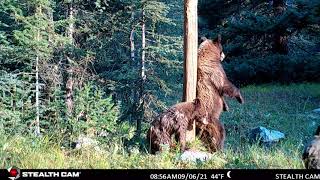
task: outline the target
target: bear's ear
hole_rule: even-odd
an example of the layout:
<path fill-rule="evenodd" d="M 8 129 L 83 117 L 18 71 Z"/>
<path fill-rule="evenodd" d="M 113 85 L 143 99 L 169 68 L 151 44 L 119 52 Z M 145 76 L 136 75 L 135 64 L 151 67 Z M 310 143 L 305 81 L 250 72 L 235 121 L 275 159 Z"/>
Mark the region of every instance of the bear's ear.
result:
<path fill-rule="evenodd" d="M 202 36 L 200 42 L 203 42 L 207 40 L 208 39 L 204 36 Z"/>
<path fill-rule="evenodd" d="M 202 37 L 198 36 L 198 45 L 199 45 L 209 39 L 206 38 L 206 36 L 200 36 Z"/>
<path fill-rule="evenodd" d="M 221 44 L 221 35 L 219 33 L 217 37 L 216 38 L 215 40 L 214 38 L 214 42 L 216 42 L 220 44 Z"/>

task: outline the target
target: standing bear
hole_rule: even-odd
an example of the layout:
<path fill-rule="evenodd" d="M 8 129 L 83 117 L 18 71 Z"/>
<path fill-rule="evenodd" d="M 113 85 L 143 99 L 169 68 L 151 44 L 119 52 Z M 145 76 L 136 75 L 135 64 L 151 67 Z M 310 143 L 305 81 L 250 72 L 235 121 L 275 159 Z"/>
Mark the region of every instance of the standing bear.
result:
<path fill-rule="evenodd" d="M 238 103 L 243 103 L 244 101 L 239 89 L 234 86 L 228 79 L 221 63 L 225 56 L 222 50 L 221 39 L 220 35 L 214 40 L 203 38 L 198 50 L 197 91 L 197 98 L 201 101 L 203 106 L 208 113 L 210 123 L 207 125 L 196 123 L 196 133 L 200 138 L 207 148 L 212 152 L 222 149 L 224 144 L 225 136 L 225 132 L 224 125 L 220 122 L 219 118 L 222 111 L 228 109 L 228 107 L 223 98 L 224 95 L 237 99 Z"/>
<path fill-rule="evenodd" d="M 199 99 L 195 99 L 194 102 L 187 102 L 179 103 L 171 107 L 160 115 L 158 118 L 153 121 L 150 128 L 147 133 L 147 140 L 150 146 L 150 153 L 154 154 L 158 151 L 162 151 L 162 145 L 167 145 L 171 148 L 173 145 L 172 138 L 174 137 L 181 145 L 181 151 L 185 151 L 186 141 L 186 131 L 192 129 L 193 122 L 195 121 L 200 124 L 208 124 L 207 112 L 205 110 L 202 105 L 203 104 Z"/>

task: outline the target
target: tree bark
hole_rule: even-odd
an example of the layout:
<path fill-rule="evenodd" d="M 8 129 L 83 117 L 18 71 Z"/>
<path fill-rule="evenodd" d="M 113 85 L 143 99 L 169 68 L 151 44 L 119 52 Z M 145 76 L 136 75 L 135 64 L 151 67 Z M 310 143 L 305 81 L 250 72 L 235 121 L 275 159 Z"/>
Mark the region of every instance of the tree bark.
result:
<path fill-rule="evenodd" d="M 285 33 L 286 33 L 286 28 L 282 27 L 278 27 L 280 28 L 277 28 L 274 34 L 274 46 L 273 48 L 275 53 L 284 54 L 288 54 L 288 48 L 287 44 L 288 38 Z M 283 14 L 286 8 L 286 5 L 285 0 L 273 0 L 273 8 L 275 16 L 275 17 L 280 16 Z"/>
<path fill-rule="evenodd" d="M 144 82 L 146 78 L 145 71 L 145 56 L 146 40 L 146 36 L 145 21 L 145 12 L 143 9 L 142 14 L 142 50 L 141 65 L 141 77 Z"/>
<path fill-rule="evenodd" d="M 73 78 L 73 72 L 72 63 L 70 55 L 67 55 L 66 60 L 66 82 L 65 86 L 66 90 L 66 101 L 67 115 L 68 117 L 72 116 L 73 112 L 73 83 L 74 85 Z M 73 38 L 74 32 L 74 13 L 75 11 L 72 3 L 69 5 L 68 14 L 68 19 L 70 20 L 68 29 L 67 33 L 71 45 L 74 45 L 74 36 Z"/>
<path fill-rule="evenodd" d="M 196 97 L 197 69 L 197 61 L 198 39 L 198 19 L 197 10 L 198 0 L 184 0 L 184 82 L 183 101 L 189 102 L 194 100 Z M 192 130 L 186 133 L 186 140 L 189 142 L 195 140 L 195 122 Z"/>
<path fill-rule="evenodd" d="M 140 116 L 141 117 L 137 118 L 137 135 L 140 135 L 141 131 L 141 124 L 142 120 L 144 117 L 144 87 L 146 78 L 145 69 L 145 54 L 146 42 L 146 38 L 145 15 L 145 11 L 143 8 L 142 13 L 142 20 L 141 24 L 142 32 L 142 45 L 141 64 L 141 74 L 140 85 L 139 110 Z"/>
<path fill-rule="evenodd" d="M 134 63 L 135 59 L 135 35 L 134 37 L 135 33 L 135 27 L 134 23 L 132 25 L 132 29 L 130 35 L 130 45 L 131 55 L 131 59 Z M 131 16 L 132 22 L 134 22 L 134 16 L 134 12 L 132 12 L 132 18 Z"/>
<path fill-rule="evenodd" d="M 36 62 L 35 66 L 36 72 L 36 121 L 35 126 L 36 124 L 35 133 L 38 137 L 40 134 L 40 102 L 39 98 L 40 94 L 39 87 L 40 86 L 39 81 L 39 56 L 38 54 L 40 53 L 37 53 L 36 58 Z M 37 41 L 40 41 L 40 30 L 38 30 L 37 35 Z M 40 10 L 41 12 L 41 7 Z"/>
<path fill-rule="evenodd" d="M 135 49 L 135 30 L 136 26 L 135 21 L 135 13 L 133 8 L 133 11 L 131 15 L 131 20 L 132 26 L 131 24 L 130 42 L 130 53 L 132 64 L 132 68 L 136 69 L 140 66 L 135 65 L 139 63 L 137 63 L 135 57 L 136 50 Z M 128 114 L 128 118 L 129 120 L 136 119 L 138 116 L 134 113 L 136 113 L 140 110 L 138 109 L 139 105 L 139 101 L 140 93 L 139 89 L 133 88 L 129 91 L 131 91 L 131 96 L 132 100 L 130 106 L 131 104 L 132 110 Z M 131 86 L 135 86 L 137 82 L 133 81 Z M 140 77 L 139 78 L 140 80 Z"/>
<path fill-rule="evenodd" d="M 69 7 L 68 13 L 69 11 L 68 19 L 70 20 L 68 30 L 68 35 L 69 39 L 71 42 L 71 44 L 74 44 L 73 36 L 74 32 L 74 9 L 73 4 L 70 4 Z"/>

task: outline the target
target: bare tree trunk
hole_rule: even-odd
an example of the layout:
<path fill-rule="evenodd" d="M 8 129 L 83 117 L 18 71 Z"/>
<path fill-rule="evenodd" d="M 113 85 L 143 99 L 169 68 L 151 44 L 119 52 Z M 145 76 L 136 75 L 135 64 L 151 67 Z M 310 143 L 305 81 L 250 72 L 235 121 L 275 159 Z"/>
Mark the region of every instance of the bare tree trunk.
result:
<path fill-rule="evenodd" d="M 68 117 L 72 116 L 73 112 L 73 83 L 74 85 L 73 78 L 73 72 L 72 63 L 71 59 L 69 55 L 67 55 L 66 60 L 66 78 L 67 76 L 65 88 L 66 88 L 66 101 L 67 115 Z M 72 2 L 69 6 L 68 14 L 69 24 L 67 35 L 68 35 L 71 45 L 74 45 L 74 37 L 73 39 L 74 31 L 74 12 L 75 12 Z"/>
<path fill-rule="evenodd" d="M 67 74 L 68 78 L 66 84 L 66 98 L 67 114 L 68 116 L 72 116 L 73 110 L 73 82 L 72 73 L 72 69 L 71 67 L 67 70 Z M 69 60 L 68 56 L 67 59 L 68 60 Z"/>
<path fill-rule="evenodd" d="M 74 35 L 74 12 L 75 12 L 72 2 L 69 6 L 69 15 L 68 19 L 70 20 L 68 30 L 68 35 L 69 39 L 71 42 L 71 44 L 74 44 L 73 33 Z"/>
<path fill-rule="evenodd" d="M 53 13 L 53 9 L 49 9 L 49 12 L 48 10 L 47 14 L 49 21 L 48 27 L 47 32 L 48 30 L 48 36 L 49 46 L 51 46 L 52 48 L 54 41 L 53 43 L 54 39 L 53 35 L 55 30 L 54 31 L 54 26 Z"/>
<path fill-rule="evenodd" d="M 196 97 L 197 70 L 197 60 L 198 40 L 198 25 L 197 12 L 197 8 L 198 0 L 184 0 L 184 84 L 183 101 L 189 102 L 194 100 Z M 191 131 L 187 131 L 186 136 L 186 140 L 190 142 L 195 139 L 195 122 Z"/>
<path fill-rule="evenodd" d="M 284 27 L 279 27 L 281 28 L 276 29 L 274 35 L 274 48 L 273 46 L 274 52 L 281 54 L 288 54 L 288 48 L 287 44 L 288 38 L 285 34 L 286 30 Z M 286 8 L 285 0 L 273 0 L 273 7 L 275 16 L 281 16 L 284 12 Z"/>
<path fill-rule="evenodd" d="M 146 78 L 145 71 L 145 56 L 146 40 L 146 36 L 145 21 L 145 12 L 143 9 L 142 14 L 142 50 L 141 65 L 141 77 L 144 82 Z"/>
<path fill-rule="evenodd" d="M 39 81 L 39 56 L 37 52 L 36 61 L 36 66 L 35 64 L 36 71 L 36 121 L 35 125 L 36 123 L 35 133 L 36 135 L 40 135 L 40 103 L 39 98 L 40 94 L 39 87 L 40 86 Z M 37 41 L 40 41 L 40 33 L 38 29 L 37 36 Z"/>
<path fill-rule="evenodd" d="M 143 8 L 142 13 L 142 20 L 141 24 L 142 28 L 142 48 L 141 63 L 141 67 L 140 92 L 139 108 L 140 110 L 139 112 L 141 117 L 137 118 L 137 135 L 140 135 L 141 131 L 141 123 L 144 116 L 144 87 L 146 78 L 145 71 L 145 56 L 146 40 L 145 35 L 146 37 L 145 20 L 145 12 Z"/>
<path fill-rule="evenodd" d="M 134 37 L 135 33 L 135 26 L 133 23 L 132 27 L 132 29 L 130 35 L 130 43 L 131 55 L 131 59 L 134 63 L 135 59 L 135 35 Z M 134 22 L 134 12 L 132 12 L 132 18 L 131 16 L 132 22 Z"/>
<path fill-rule="evenodd" d="M 131 55 L 132 67 L 134 68 L 138 67 L 134 65 L 137 63 L 135 61 L 135 27 L 136 29 L 135 20 L 135 16 L 134 9 L 131 15 L 131 22 L 132 24 L 130 36 L 130 47 Z M 129 116 L 127 117 L 131 120 L 135 118 L 133 117 L 138 117 L 134 115 L 135 114 L 133 113 L 138 111 L 139 103 L 139 91 L 136 90 L 138 89 L 132 88 L 131 91 L 131 96 L 132 100 L 130 106 L 131 104 L 132 110 L 130 113 L 128 113 Z M 136 85 L 135 84 L 135 82 L 132 82 L 132 86 Z"/>

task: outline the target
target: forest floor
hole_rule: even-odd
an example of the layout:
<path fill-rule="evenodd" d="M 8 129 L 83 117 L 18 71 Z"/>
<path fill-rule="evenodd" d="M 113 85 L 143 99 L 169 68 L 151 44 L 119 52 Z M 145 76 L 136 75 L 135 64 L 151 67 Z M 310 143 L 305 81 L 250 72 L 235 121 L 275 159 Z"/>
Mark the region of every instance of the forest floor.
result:
<path fill-rule="evenodd" d="M 50 138 L 45 136 L 37 140 L 28 137 L 0 135 L 0 167 L 3 168 L 13 165 L 23 168 L 132 168 L 244 168 L 303 168 L 303 164 L 301 156 L 304 144 L 310 140 L 316 128 L 320 123 L 320 115 L 312 113 L 312 110 L 320 107 L 320 84 L 294 84 L 289 86 L 277 85 L 269 85 L 249 86 L 242 88 L 242 92 L 245 99 L 245 104 L 241 105 L 234 100 L 227 99 L 231 111 L 223 113 L 220 119 L 224 122 L 227 132 L 225 147 L 223 152 L 214 153 L 212 159 L 204 163 L 188 163 L 178 160 L 179 155 L 179 151 L 167 152 L 157 155 L 149 155 L 146 150 L 132 149 L 129 151 L 120 143 L 116 143 L 112 146 L 106 147 L 102 147 L 103 151 L 62 149 L 59 144 L 51 141 Z M 247 132 L 251 129 L 258 126 L 263 126 L 272 129 L 278 130 L 286 134 L 286 138 L 272 147 L 264 147 L 257 144 L 250 144 L 248 141 Z M 203 149 L 198 140 L 192 145 Z"/>

